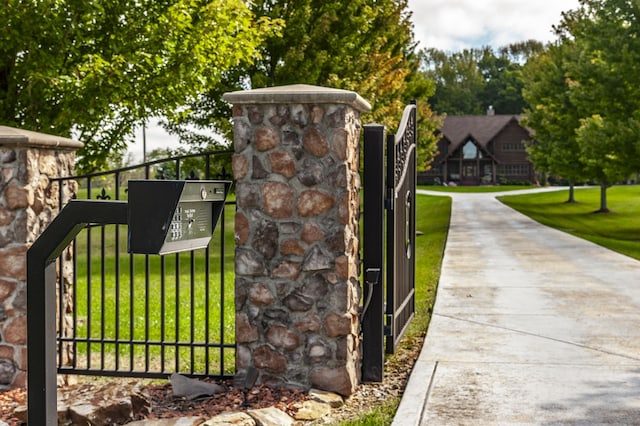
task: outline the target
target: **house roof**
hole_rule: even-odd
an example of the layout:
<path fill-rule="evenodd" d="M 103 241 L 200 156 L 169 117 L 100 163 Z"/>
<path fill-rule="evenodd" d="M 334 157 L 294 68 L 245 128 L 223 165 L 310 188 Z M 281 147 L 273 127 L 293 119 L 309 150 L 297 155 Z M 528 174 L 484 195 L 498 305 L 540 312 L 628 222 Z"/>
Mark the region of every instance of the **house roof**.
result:
<path fill-rule="evenodd" d="M 516 115 L 463 115 L 461 116 L 446 116 L 441 131 L 442 135 L 450 142 L 449 149 L 450 154 L 470 138 L 473 139 L 486 149 L 488 143 L 510 123 L 514 120 L 519 124 L 520 122 L 520 116 Z"/>

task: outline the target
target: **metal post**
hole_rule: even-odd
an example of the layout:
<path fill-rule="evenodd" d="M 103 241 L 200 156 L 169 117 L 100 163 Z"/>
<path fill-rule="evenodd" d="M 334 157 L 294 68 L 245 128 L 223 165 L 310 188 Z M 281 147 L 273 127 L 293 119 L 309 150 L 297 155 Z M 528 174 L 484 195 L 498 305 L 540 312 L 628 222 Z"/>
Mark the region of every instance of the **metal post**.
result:
<path fill-rule="evenodd" d="M 387 211 L 386 232 L 386 292 L 385 315 L 386 321 L 385 328 L 386 344 L 385 353 L 393 353 L 395 333 L 396 275 L 397 262 L 396 259 L 397 247 L 396 234 L 397 216 L 395 211 L 396 207 L 396 167 L 397 155 L 395 140 L 395 135 L 387 135 L 386 140 L 387 166 L 386 184 L 387 188 L 386 193 L 386 203 L 385 207 Z"/>
<path fill-rule="evenodd" d="M 27 253 L 27 323 L 28 345 L 28 423 L 34 425 L 57 425 L 56 354 L 56 269 L 55 261 L 81 230 L 89 223 L 108 224 L 127 224 L 127 203 L 115 201 L 72 200 L 62 210 L 29 249 Z"/>
<path fill-rule="evenodd" d="M 381 125 L 364 125 L 364 233 L 363 250 L 364 278 L 364 309 L 362 321 L 363 339 L 362 381 L 382 381 L 384 368 L 384 295 L 383 291 L 384 263 L 384 214 L 385 210 L 384 153 L 385 128 Z"/>

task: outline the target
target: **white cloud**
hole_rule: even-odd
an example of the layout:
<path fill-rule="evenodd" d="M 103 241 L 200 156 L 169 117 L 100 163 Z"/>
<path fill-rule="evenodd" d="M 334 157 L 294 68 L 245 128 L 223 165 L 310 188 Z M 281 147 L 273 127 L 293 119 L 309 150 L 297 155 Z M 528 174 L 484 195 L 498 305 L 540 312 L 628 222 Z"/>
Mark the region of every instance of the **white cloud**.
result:
<path fill-rule="evenodd" d="M 560 22 L 561 12 L 575 8 L 579 5 L 579 0 L 538 0 L 534 1 L 512 0 L 409 0 L 409 8 L 413 13 L 414 31 L 421 48 L 433 47 L 440 50 L 451 51 L 488 45 L 494 47 L 501 47 L 511 43 L 533 39 L 545 42 L 553 40 L 552 26 Z"/>

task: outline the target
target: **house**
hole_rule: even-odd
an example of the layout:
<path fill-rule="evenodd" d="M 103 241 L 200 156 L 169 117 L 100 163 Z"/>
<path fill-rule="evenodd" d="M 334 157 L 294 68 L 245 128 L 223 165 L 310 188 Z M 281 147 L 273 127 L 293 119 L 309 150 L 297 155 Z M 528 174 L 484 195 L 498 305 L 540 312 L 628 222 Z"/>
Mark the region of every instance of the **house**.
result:
<path fill-rule="evenodd" d="M 510 183 L 535 183 L 535 173 L 525 148 L 526 141 L 531 141 L 530 131 L 520 124 L 521 117 L 517 115 L 495 115 L 491 107 L 486 115 L 447 116 L 440 131 L 442 137 L 438 144 L 438 153 L 427 172 L 419 173 L 419 183 L 454 183 L 460 185 L 472 185 Z"/>

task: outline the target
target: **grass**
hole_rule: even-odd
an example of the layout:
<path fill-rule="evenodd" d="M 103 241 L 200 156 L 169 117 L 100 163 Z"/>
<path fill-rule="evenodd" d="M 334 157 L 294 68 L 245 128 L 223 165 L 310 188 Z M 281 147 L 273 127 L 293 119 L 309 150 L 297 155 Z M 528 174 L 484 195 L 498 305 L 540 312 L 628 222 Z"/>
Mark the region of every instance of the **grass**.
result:
<path fill-rule="evenodd" d="M 595 243 L 636 259 L 640 260 L 640 186 L 614 186 L 607 191 L 608 205 L 611 213 L 594 213 L 600 206 L 600 188 L 586 188 L 577 190 L 575 194 L 577 203 L 566 203 L 568 196 L 567 191 L 558 191 L 523 195 L 498 197 L 502 202 L 541 223 Z"/>
<path fill-rule="evenodd" d="M 400 344 L 397 354 L 405 350 L 415 349 L 419 345 L 426 333 L 435 300 L 444 249 L 448 232 L 451 208 L 451 199 L 446 197 L 422 195 L 418 194 L 416 208 L 416 230 L 420 232 L 416 239 L 416 314 Z M 343 426 L 387 425 L 391 423 L 400 401 L 399 399 L 388 399 L 383 406 L 376 406 L 365 412 L 359 418 L 340 423 Z M 392 355 L 385 360 L 388 366 L 405 362 L 400 355 Z"/>
<path fill-rule="evenodd" d="M 419 186 L 418 189 L 421 189 L 446 193 L 480 193 L 497 192 L 530 189 L 535 188 L 534 186 L 526 185 L 506 185 L 502 186 L 433 186 Z"/>

